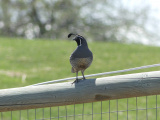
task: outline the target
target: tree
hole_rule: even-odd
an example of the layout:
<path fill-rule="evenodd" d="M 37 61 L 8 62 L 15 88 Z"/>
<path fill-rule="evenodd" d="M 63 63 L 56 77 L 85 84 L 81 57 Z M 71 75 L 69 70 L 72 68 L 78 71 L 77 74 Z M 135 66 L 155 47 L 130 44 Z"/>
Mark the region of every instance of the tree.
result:
<path fill-rule="evenodd" d="M 140 36 L 144 36 L 140 39 L 149 38 L 158 38 L 157 34 L 153 30 L 149 32 L 147 25 L 149 20 L 149 15 L 150 11 L 149 6 L 139 6 L 138 9 L 134 8 L 135 9 L 130 9 L 124 5 L 122 1 L 110 0 L 81 0 L 77 1 L 71 0 L 47 0 L 43 1 L 37 0 L 30 0 L 26 1 L 20 0 L 0 0 L 0 34 L 8 36 L 9 35 L 16 36 L 20 36 L 30 38 L 39 38 L 39 37 L 64 39 L 69 32 L 73 32 L 82 34 L 85 36 L 89 36 L 90 40 L 111 41 L 126 41 L 140 38 Z"/>

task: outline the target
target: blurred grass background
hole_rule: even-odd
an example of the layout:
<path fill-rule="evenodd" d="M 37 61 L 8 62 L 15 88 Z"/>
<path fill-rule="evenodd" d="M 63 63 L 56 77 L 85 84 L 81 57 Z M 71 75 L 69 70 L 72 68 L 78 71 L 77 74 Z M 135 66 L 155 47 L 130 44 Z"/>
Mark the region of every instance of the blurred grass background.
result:
<path fill-rule="evenodd" d="M 1 78 L 0 83 L 0 88 L 7 88 L 24 86 L 46 81 L 53 80 L 75 76 L 75 74 L 71 73 L 71 66 L 69 61 L 69 57 L 76 47 L 76 43 L 71 40 L 57 40 L 53 41 L 45 40 L 36 40 L 32 41 L 23 39 L 11 38 L 0 38 L 0 60 L 1 64 L 0 71 Z M 90 74 L 105 72 L 123 69 L 135 67 L 152 64 L 159 63 L 159 59 L 160 55 L 159 52 L 160 48 L 158 47 L 147 46 L 135 44 L 123 44 L 117 43 L 95 42 L 89 42 L 89 47 L 93 53 L 94 59 L 92 65 L 85 71 L 85 75 Z M 127 73 L 139 72 L 150 71 L 155 70 L 159 70 L 159 66 L 155 68 L 152 68 L 141 70 L 130 72 Z M 81 75 L 81 73 L 78 74 Z"/>
<path fill-rule="evenodd" d="M 0 79 L 0 89 L 7 88 L 20 87 L 46 81 L 76 76 L 71 71 L 71 66 L 69 60 L 70 55 L 76 47 L 76 43 L 71 40 L 57 40 L 53 41 L 45 40 L 38 39 L 33 41 L 19 38 L 0 38 Z M 147 46 L 134 44 L 107 43 L 105 42 L 89 42 L 89 47 L 93 53 L 94 59 L 92 65 L 86 70 L 85 75 L 110 71 L 118 70 L 135 67 L 152 64 L 159 63 L 160 53 L 159 55 L 160 48 L 158 47 Z M 59 107 L 55 107 L 42 109 L 17 111 L 1 113 L 0 115 L 3 120 L 10 120 L 12 115 L 12 120 L 18 120 L 19 117 L 22 120 L 27 120 L 28 117 L 29 120 L 46 118 L 58 116 L 58 108 L 59 110 L 59 116 L 66 116 L 65 106 L 61 106 Z M 146 119 L 146 97 L 139 97 L 137 101 L 138 105 L 138 109 L 141 108 L 145 110 L 140 110 L 136 113 L 136 98 L 129 98 L 128 101 L 129 106 L 128 107 L 129 110 L 128 115 L 129 120 L 133 120 L 137 117 L 136 115 L 138 112 L 138 119 Z M 84 120 L 91 120 L 93 115 L 86 115 L 92 113 L 92 103 L 84 103 L 84 112 L 83 109 L 83 104 L 75 105 L 75 120 L 81 120 L 82 118 L 80 114 L 84 113 Z M 96 114 L 101 112 L 101 102 L 93 103 L 94 120 L 101 120 L 101 114 Z M 111 100 L 110 103 L 110 110 L 112 113 L 110 114 L 111 120 L 117 119 L 117 112 L 113 112 L 117 110 L 117 100 Z M 108 110 L 109 112 L 109 101 L 103 101 L 102 104 L 103 120 L 109 117 Z M 127 109 L 127 99 L 118 100 L 118 110 L 122 110 L 122 111 Z M 155 100 L 155 96 L 148 97 L 147 106 L 150 108 L 155 108 L 156 104 Z M 74 105 L 68 105 L 67 108 L 67 116 L 72 115 L 67 120 L 73 119 L 74 109 Z M 148 109 L 148 119 L 156 120 L 156 113 L 155 109 Z M 124 73 L 123 74 L 139 72 L 154 71 L 159 70 L 160 66 L 155 68 L 151 68 Z M 127 111 L 123 112 L 118 112 L 118 119 L 122 120 L 127 118 Z M 54 119 L 58 120 L 66 120 L 66 117 L 56 118 Z M 160 98 L 158 95 L 158 107 L 160 107 Z M 160 110 L 158 110 L 158 114 L 160 114 Z M 160 119 L 160 116 L 157 117 Z M 44 113 L 42 112 L 44 109 Z"/>

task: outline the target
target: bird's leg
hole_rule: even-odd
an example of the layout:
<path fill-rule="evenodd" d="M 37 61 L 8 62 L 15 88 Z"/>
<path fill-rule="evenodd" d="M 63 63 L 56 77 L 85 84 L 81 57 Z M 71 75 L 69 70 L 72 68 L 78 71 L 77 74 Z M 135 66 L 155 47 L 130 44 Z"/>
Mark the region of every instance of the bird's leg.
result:
<path fill-rule="evenodd" d="M 75 83 L 78 83 L 79 79 L 78 81 L 78 72 L 76 72 L 76 80 L 71 84 Z"/>
<path fill-rule="evenodd" d="M 76 72 L 76 81 L 78 84 L 78 72 Z"/>
<path fill-rule="evenodd" d="M 84 79 L 85 81 L 84 72 L 82 69 L 81 72 L 83 76 L 83 81 Z"/>

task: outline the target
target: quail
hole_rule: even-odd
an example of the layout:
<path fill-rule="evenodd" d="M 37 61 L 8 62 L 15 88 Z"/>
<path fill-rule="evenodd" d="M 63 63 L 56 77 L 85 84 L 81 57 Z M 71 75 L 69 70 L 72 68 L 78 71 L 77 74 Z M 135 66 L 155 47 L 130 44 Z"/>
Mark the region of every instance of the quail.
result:
<path fill-rule="evenodd" d="M 78 73 L 80 70 L 83 76 L 83 80 L 85 80 L 84 72 L 91 64 L 93 60 L 93 55 L 91 51 L 89 50 L 88 45 L 86 40 L 83 36 L 76 34 L 70 33 L 68 36 L 68 38 L 72 36 L 72 35 L 76 36 L 72 39 L 77 42 L 77 47 L 73 53 L 71 54 L 70 59 L 70 63 L 72 67 L 71 71 L 72 73 L 76 73 L 76 80 L 72 83 L 78 82 Z"/>

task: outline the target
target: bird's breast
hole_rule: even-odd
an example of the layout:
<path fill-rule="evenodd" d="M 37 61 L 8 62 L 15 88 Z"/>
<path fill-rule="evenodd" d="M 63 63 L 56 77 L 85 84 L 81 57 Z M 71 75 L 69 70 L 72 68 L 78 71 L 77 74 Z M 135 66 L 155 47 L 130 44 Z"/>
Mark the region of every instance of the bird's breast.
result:
<path fill-rule="evenodd" d="M 77 48 L 71 55 L 71 57 L 76 58 L 82 58 L 93 57 L 92 52 L 87 48 L 89 47 L 84 48 L 86 47 L 80 47 L 82 46 L 78 47 Z"/>
<path fill-rule="evenodd" d="M 72 66 L 75 70 L 75 71 L 84 70 L 90 66 L 92 62 L 93 58 L 92 57 L 89 57 L 85 58 L 72 58 L 71 57 L 70 62 Z"/>
<path fill-rule="evenodd" d="M 77 71 L 84 70 L 90 66 L 92 62 L 93 58 L 92 52 L 87 48 L 89 47 L 78 46 L 76 50 L 71 54 L 70 58 L 70 62 L 74 70 L 74 72 Z"/>

